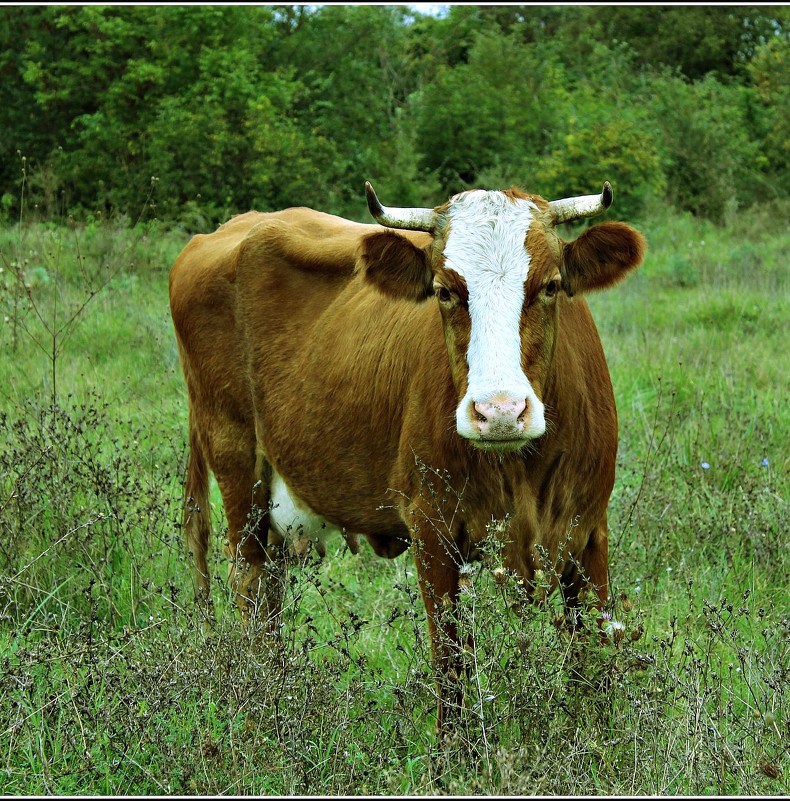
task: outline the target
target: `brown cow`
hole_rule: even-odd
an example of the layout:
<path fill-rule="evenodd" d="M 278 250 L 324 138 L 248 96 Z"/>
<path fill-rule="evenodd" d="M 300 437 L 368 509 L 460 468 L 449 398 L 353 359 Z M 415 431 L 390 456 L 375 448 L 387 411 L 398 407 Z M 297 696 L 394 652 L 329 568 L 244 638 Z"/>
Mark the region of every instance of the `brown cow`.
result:
<path fill-rule="evenodd" d="M 412 546 L 426 609 L 439 685 L 438 729 L 459 702 L 457 631 L 450 614 L 459 589 L 459 568 L 474 557 L 493 520 L 510 522 L 503 530 L 505 564 L 530 583 L 539 569 L 558 576 L 566 611 L 572 621 L 582 588 L 593 587 L 601 608 L 608 599 L 607 503 L 613 486 L 617 443 L 617 413 L 602 347 L 586 301 L 577 295 L 611 286 L 642 261 L 645 239 L 627 224 L 609 221 L 589 228 L 570 243 L 558 238 L 556 224 L 602 213 L 613 199 L 607 182 L 601 194 L 551 201 L 516 190 L 463 192 L 435 209 L 384 208 L 367 184 L 369 210 L 381 226 L 361 224 L 305 208 L 238 215 L 211 234 L 195 236 L 176 260 L 170 275 L 170 302 L 189 398 L 189 456 L 184 527 L 195 562 L 196 593 L 210 603 L 208 562 L 208 469 L 218 480 L 227 516 L 231 574 L 244 619 L 259 613 L 276 618 L 279 600 L 267 577 L 284 539 L 321 540 L 329 531 L 365 536 L 377 554 L 392 558 Z"/>

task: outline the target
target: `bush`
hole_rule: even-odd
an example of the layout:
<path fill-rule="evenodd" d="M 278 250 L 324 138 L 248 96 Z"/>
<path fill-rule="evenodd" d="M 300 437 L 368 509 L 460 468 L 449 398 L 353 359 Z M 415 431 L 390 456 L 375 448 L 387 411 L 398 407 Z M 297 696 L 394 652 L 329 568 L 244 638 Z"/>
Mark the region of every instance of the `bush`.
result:
<path fill-rule="evenodd" d="M 659 133 L 660 150 L 666 177 L 666 198 L 673 206 L 719 222 L 740 206 L 750 204 L 759 199 L 754 177 L 759 168 L 759 143 L 749 135 L 745 88 L 735 85 L 724 85 L 709 75 L 693 84 L 676 75 L 665 73 L 652 80 L 650 106 L 653 124 Z"/>
<path fill-rule="evenodd" d="M 753 113 L 757 118 L 755 126 L 763 143 L 758 158 L 758 165 L 765 182 L 760 185 L 758 194 L 767 195 L 768 199 L 776 197 L 785 197 L 790 173 L 790 138 L 787 133 L 790 128 L 790 83 L 787 78 L 790 73 L 790 43 L 786 38 L 776 37 L 763 42 L 748 67 L 756 95 L 752 100 Z"/>
<path fill-rule="evenodd" d="M 26 400 L 14 416 L 4 412 L 0 416 L 0 523 L 4 537 L 0 553 L 0 574 L 6 577 L 4 614 L 14 620 L 57 619 L 68 610 L 79 618 L 91 612 L 97 621 L 119 627 L 148 619 L 153 599 L 174 577 L 151 569 L 155 563 L 165 566 L 177 532 L 175 522 L 179 505 L 167 488 L 183 457 L 183 447 L 172 443 L 171 463 L 147 466 L 152 434 L 127 422 L 111 422 L 108 416 L 109 404 L 95 396 L 79 404 L 75 402 L 43 406 L 34 399 Z M 123 427 L 123 439 L 110 433 Z M 159 453 L 167 452 L 159 443 Z"/>

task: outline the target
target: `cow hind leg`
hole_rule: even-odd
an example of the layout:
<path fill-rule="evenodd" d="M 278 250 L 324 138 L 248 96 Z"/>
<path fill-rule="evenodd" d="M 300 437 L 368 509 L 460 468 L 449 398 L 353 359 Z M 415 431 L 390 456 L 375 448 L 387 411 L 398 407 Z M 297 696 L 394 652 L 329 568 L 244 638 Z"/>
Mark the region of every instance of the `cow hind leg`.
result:
<path fill-rule="evenodd" d="M 269 529 L 269 503 L 270 467 L 262 455 L 249 453 L 245 459 L 237 454 L 236 469 L 218 477 L 228 522 L 228 537 L 226 551 L 230 561 L 229 580 L 236 595 L 236 602 L 245 625 L 261 626 L 269 633 L 278 632 L 285 576 L 284 547 L 282 539 Z"/>

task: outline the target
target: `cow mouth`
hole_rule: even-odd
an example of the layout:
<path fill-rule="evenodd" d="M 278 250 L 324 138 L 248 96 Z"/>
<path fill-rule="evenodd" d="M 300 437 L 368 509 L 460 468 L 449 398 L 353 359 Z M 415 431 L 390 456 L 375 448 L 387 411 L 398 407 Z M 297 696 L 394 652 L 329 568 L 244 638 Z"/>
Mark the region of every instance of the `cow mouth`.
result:
<path fill-rule="evenodd" d="M 534 439 L 530 437 L 500 438 L 487 437 L 477 437 L 467 439 L 470 443 L 479 449 L 487 451 L 502 452 L 513 452 L 521 450 L 529 445 Z"/>

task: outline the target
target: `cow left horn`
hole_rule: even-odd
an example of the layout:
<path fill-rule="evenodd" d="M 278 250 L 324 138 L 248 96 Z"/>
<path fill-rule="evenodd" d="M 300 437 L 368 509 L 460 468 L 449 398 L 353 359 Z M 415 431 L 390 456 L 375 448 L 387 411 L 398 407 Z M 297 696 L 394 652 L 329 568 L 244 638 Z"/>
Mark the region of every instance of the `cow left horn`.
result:
<path fill-rule="evenodd" d="M 549 204 L 555 224 L 559 224 L 598 215 L 604 212 L 612 204 L 613 194 L 609 181 L 604 183 L 602 193 L 593 195 L 580 196 L 551 201 Z"/>
<path fill-rule="evenodd" d="M 380 203 L 370 182 L 366 182 L 365 187 L 369 211 L 375 220 L 380 224 L 387 227 L 432 232 L 435 226 L 435 214 L 433 209 L 425 208 L 408 208 L 386 207 Z"/>

